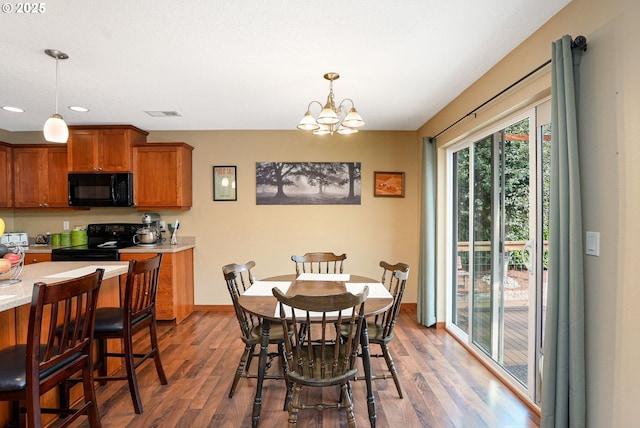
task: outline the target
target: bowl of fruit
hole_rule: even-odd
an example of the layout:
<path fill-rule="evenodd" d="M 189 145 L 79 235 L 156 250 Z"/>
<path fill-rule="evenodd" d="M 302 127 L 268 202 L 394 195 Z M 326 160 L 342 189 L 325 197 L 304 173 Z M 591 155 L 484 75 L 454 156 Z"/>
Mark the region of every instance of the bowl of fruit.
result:
<path fill-rule="evenodd" d="M 18 278 L 21 273 L 24 266 L 24 250 L 21 246 L 9 247 L 3 244 L 0 244 L 0 285 L 8 285 L 16 283 L 20 281 Z"/>

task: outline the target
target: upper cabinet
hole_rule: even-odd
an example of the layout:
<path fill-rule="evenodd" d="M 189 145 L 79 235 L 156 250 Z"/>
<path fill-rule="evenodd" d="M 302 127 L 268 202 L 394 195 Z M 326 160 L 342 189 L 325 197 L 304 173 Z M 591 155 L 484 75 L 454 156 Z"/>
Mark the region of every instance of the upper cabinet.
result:
<path fill-rule="evenodd" d="M 69 138 L 67 144 L 67 152 L 69 172 L 132 172 L 132 147 L 136 144 L 145 143 L 148 133 L 133 126 L 127 125 L 104 125 L 100 126 L 69 126 Z"/>
<path fill-rule="evenodd" d="M 183 210 L 190 209 L 192 205 L 192 153 L 193 147 L 184 143 L 146 143 L 133 148 L 134 199 L 137 210 L 163 209 L 172 210 Z"/>
<path fill-rule="evenodd" d="M 67 173 L 67 149 L 66 145 L 30 144 L 13 146 L 14 208 L 68 208 Z"/>
<path fill-rule="evenodd" d="M 0 143 L 0 208 L 11 208 L 13 205 L 13 185 L 12 162 L 12 149 L 11 145 L 1 142 Z"/>

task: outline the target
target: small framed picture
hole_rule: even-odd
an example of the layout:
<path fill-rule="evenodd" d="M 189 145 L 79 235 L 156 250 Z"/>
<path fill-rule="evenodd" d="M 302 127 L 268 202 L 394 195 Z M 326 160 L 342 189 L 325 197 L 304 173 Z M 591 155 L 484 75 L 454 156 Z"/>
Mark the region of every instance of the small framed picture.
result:
<path fill-rule="evenodd" d="M 404 179 L 405 173 L 403 172 L 384 172 L 376 171 L 374 174 L 374 197 L 404 197 L 405 189 Z"/>
<path fill-rule="evenodd" d="M 237 201 L 236 166 L 213 166 L 213 201 Z"/>

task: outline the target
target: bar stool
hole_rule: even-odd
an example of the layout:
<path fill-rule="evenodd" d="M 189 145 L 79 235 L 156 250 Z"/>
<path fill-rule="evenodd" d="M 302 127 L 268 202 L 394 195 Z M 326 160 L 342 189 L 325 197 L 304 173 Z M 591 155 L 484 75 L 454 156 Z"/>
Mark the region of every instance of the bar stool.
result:
<path fill-rule="evenodd" d="M 110 381 L 127 380 L 135 412 L 141 415 L 143 408 L 137 383 L 136 368 L 149 358 L 153 358 L 158 376 L 161 384 L 165 386 L 168 382 L 161 362 L 156 329 L 156 303 L 159 271 L 162 258 L 162 253 L 154 257 L 143 260 L 130 260 L 124 293 L 124 301 L 120 307 L 101 307 L 96 310 L 94 334 L 94 338 L 97 342 L 97 361 L 94 367 L 98 369 L 98 375 L 94 379 L 102 384 Z M 148 329 L 150 344 L 149 350 L 144 353 L 136 352 L 133 348 L 133 336 L 144 329 Z M 107 358 L 124 358 L 125 375 L 115 374 L 109 375 L 107 368 Z M 122 343 L 122 352 L 110 352 L 107 347 L 107 339 L 120 339 Z M 69 391 L 69 384 L 65 383 L 65 390 L 61 397 L 68 401 Z"/>
<path fill-rule="evenodd" d="M 92 337 L 98 296 L 104 270 L 98 269 L 94 273 L 74 279 L 64 281 L 51 285 L 40 282 L 34 284 L 28 326 L 27 343 L 16 345 L 0 350 L 0 401 L 13 401 L 13 419 L 22 426 L 39 427 L 43 426 L 42 413 L 69 415 L 60 426 L 65 427 L 69 425 L 81 415 L 87 415 L 91 428 L 101 428 L 100 418 L 95 393 L 91 361 L 92 355 Z M 81 372 L 84 396 L 84 403 L 78 408 L 73 409 L 65 408 L 59 409 L 41 408 L 40 396 L 79 372 Z"/>

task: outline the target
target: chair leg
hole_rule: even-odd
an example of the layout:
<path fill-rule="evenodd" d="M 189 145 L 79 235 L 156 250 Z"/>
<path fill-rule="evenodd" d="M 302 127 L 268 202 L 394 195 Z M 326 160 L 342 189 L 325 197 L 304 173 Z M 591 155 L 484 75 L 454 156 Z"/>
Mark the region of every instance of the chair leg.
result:
<path fill-rule="evenodd" d="M 28 393 L 29 389 L 27 389 L 26 406 L 27 411 L 26 414 L 26 425 L 29 427 L 42 427 L 42 418 L 39 385 L 35 384 L 33 388 L 31 388 L 31 394 Z M 21 421 L 22 424 L 22 418 Z"/>
<path fill-rule="evenodd" d="M 5 424 L 5 428 L 15 428 L 22 427 L 26 426 L 26 412 L 21 412 L 21 408 L 24 407 L 25 402 L 15 401 L 11 401 L 11 418 L 9 422 Z"/>
<path fill-rule="evenodd" d="M 290 398 L 290 388 L 289 381 L 287 376 L 288 370 L 284 345 L 283 343 L 278 343 L 277 348 L 278 346 L 278 352 L 281 363 L 281 365 L 286 387 L 286 392 L 283 410 L 287 411 Z"/>
<path fill-rule="evenodd" d="M 228 397 L 232 398 L 240 378 L 245 370 L 246 364 L 248 359 L 252 352 L 253 347 L 249 345 L 246 345 L 243 353 L 239 362 L 234 378 Z"/>
<path fill-rule="evenodd" d="M 143 414 L 143 408 L 140 397 L 137 382 L 137 378 L 135 370 L 135 365 L 133 351 L 133 347 L 131 335 L 125 333 L 123 338 L 124 346 L 124 356 L 127 379 L 131 397 L 133 402 L 135 413 L 139 414 Z"/>
<path fill-rule="evenodd" d="M 150 335 L 151 347 L 153 354 L 154 361 L 157 373 L 161 384 L 164 385 L 168 384 L 168 381 L 162 365 L 158 343 L 157 338 L 156 323 L 152 322 L 149 327 L 150 327 Z"/>
<path fill-rule="evenodd" d="M 356 423 L 354 411 L 354 406 L 349 386 L 348 384 L 343 384 L 341 387 L 342 404 L 346 411 L 347 421 L 349 428 L 356 428 Z"/>
<path fill-rule="evenodd" d="M 83 373 L 82 375 L 83 379 L 84 399 L 85 403 L 91 403 L 90 407 L 87 410 L 88 421 L 91 428 L 101 428 L 101 424 L 98 406 L 95 392 L 95 388 L 91 371 L 91 370 L 88 366 L 83 369 Z"/>
<path fill-rule="evenodd" d="M 249 371 L 251 363 L 255 354 L 255 345 L 252 345 L 250 348 L 250 352 L 249 352 L 247 357 L 245 366 L 244 370 L 247 372 Z"/>
<path fill-rule="evenodd" d="M 398 393 L 400 398 L 403 398 L 402 388 L 401 387 L 397 371 L 388 347 L 385 343 L 384 345 L 381 345 L 382 350 L 384 358 L 386 362 L 388 368 L 392 376 Z"/>
<path fill-rule="evenodd" d="M 106 355 L 107 351 L 107 339 L 97 339 L 97 351 L 98 359 L 96 365 L 98 368 L 98 373 L 99 377 L 106 378 L 108 374 L 107 359 Z M 105 380 L 100 380 L 99 383 L 100 385 L 104 385 L 108 382 Z"/>
<path fill-rule="evenodd" d="M 297 425 L 297 419 L 299 411 L 302 407 L 301 402 L 301 396 L 302 386 L 296 384 L 293 388 L 293 393 L 292 397 L 290 401 L 288 410 L 289 412 L 288 424 L 288 428 L 295 428 Z"/>

